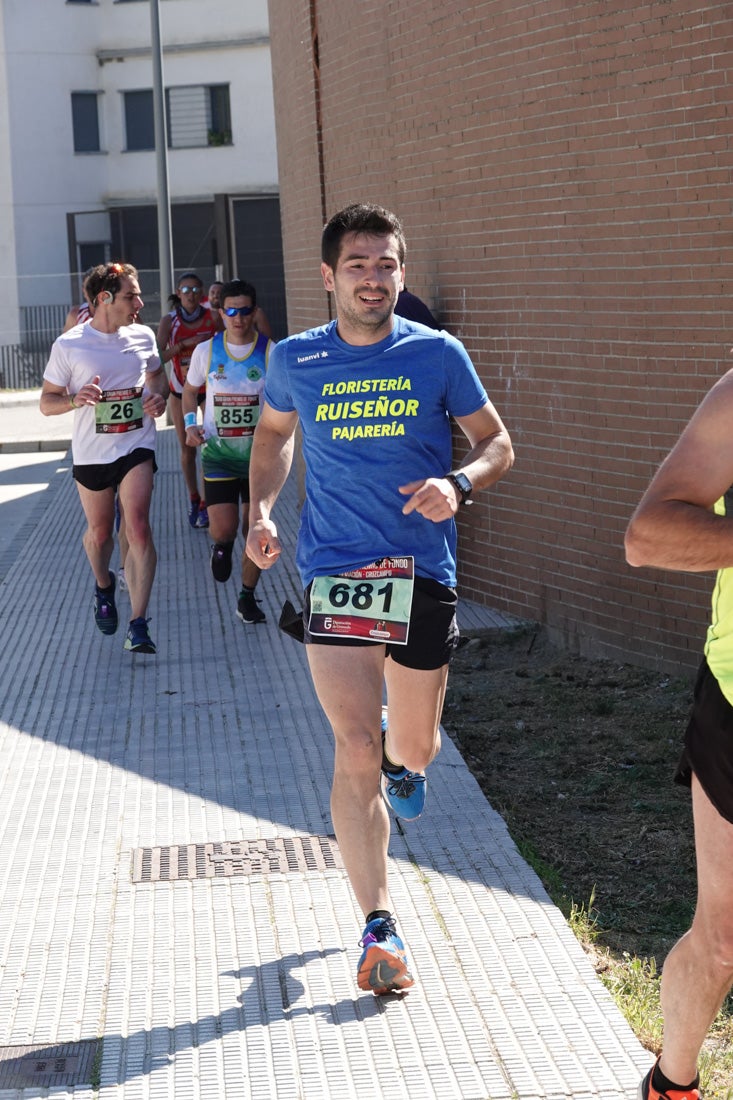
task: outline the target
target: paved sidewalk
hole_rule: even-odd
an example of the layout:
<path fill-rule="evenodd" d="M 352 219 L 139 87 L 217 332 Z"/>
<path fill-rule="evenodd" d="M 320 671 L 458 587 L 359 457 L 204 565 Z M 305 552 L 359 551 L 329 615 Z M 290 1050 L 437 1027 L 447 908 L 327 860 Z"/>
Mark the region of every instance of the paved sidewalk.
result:
<path fill-rule="evenodd" d="M 25 391 L 0 391 L 0 453 L 29 453 L 38 451 L 65 450 L 70 446 L 73 413 L 51 417 L 42 416 L 39 409 L 40 389 Z"/>
<path fill-rule="evenodd" d="M 628 1100 L 652 1058 L 639 1046 L 533 872 L 527 867 L 448 736 L 430 772 L 429 802 L 422 820 L 392 828 L 390 885 L 399 921 L 419 981 L 403 999 L 362 994 L 354 984 L 361 921 L 340 863 L 327 809 L 332 740 L 312 690 L 302 647 L 275 628 L 282 601 L 299 597 L 291 554 L 262 580 L 259 591 L 268 624 L 245 628 L 234 615 L 238 584 L 215 585 L 208 571 L 208 535 L 188 528 L 174 431 L 161 430 L 153 518 L 160 563 L 150 611 L 157 656 L 123 653 L 123 627 L 110 639 L 93 628 L 90 573 L 80 546 L 83 518 L 68 467 L 51 475 L 0 584 L 3 651 L 0 673 L 0 839 L 4 868 L 0 886 L 0 1100 L 42 1097 L 191 1100 L 541 1100 Z M 278 523 L 292 546 L 296 519 L 292 491 L 278 508 Z M 481 608 L 466 607 L 463 623 L 502 621 Z"/>

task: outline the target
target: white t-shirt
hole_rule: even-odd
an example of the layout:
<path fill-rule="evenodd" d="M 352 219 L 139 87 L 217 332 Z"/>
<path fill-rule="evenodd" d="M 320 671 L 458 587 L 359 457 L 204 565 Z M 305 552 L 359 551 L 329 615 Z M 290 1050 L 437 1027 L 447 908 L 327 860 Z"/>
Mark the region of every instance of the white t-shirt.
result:
<path fill-rule="evenodd" d="M 88 323 L 73 328 L 55 339 L 43 378 L 55 385 L 65 387 L 73 395 L 97 375 L 104 397 L 96 406 L 82 406 L 73 414 L 72 445 L 73 463 L 79 465 L 111 463 L 140 447 L 155 449 L 155 419 L 142 412 L 142 399 L 150 392 L 145 389 L 146 374 L 162 370 L 154 334 L 149 327 L 138 324 L 125 326 L 110 334 L 100 332 Z"/>

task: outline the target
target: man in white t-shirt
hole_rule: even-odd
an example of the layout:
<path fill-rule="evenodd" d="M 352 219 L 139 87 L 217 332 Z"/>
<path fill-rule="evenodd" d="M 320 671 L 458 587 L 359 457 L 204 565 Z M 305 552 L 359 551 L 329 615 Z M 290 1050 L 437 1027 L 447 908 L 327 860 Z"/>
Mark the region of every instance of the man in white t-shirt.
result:
<path fill-rule="evenodd" d="M 115 634 L 119 621 L 114 595 L 115 579 L 109 568 L 112 553 L 116 492 L 125 518 L 128 548 L 125 564 L 132 613 L 123 648 L 132 652 L 155 653 L 155 647 L 148 632 L 146 614 L 157 563 L 149 516 L 155 466 L 155 418 L 165 411 L 168 385 L 151 328 L 137 323 L 137 315 L 143 306 L 136 269 L 130 264 L 109 263 L 93 268 L 84 285 L 95 311 L 92 320 L 61 335 L 54 343 L 45 372 L 39 408 L 44 415 L 60 415 L 74 410 L 72 434 L 73 473 L 88 526 L 82 541 L 95 578 L 94 611 L 96 625 L 103 634 Z"/>

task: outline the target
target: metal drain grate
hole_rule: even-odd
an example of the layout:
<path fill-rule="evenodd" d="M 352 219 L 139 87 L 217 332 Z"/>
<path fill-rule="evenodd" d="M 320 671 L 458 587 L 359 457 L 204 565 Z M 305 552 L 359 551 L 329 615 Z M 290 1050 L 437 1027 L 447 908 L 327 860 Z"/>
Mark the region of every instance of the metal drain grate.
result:
<path fill-rule="evenodd" d="M 70 1043 L 51 1045 L 45 1044 L 0 1046 L 0 1089 L 14 1089 L 64 1087 L 91 1085 L 96 1056 L 101 1047 L 101 1040 L 94 1039 Z"/>
<path fill-rule="evenodd" d="M 135 849 L 132 854 L 132 883 L 139 883 L 218 878 L 241 877 L 294 873 L 321 873 L 327 871 L 344 869 L 335 836 L 310 835 L 284 838 L 272 838 L 247 841 L 179 845 Z"/>

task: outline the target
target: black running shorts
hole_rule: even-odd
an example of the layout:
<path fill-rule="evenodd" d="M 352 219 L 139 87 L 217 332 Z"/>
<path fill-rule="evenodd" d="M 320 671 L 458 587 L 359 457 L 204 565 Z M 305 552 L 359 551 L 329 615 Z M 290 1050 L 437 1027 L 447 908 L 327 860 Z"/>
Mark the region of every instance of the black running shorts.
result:
<path fill-rule="evenodd" d="M 204 479 L 205 497 L 207 506 L 222 504 L 234 504 L 238 506 L 240 499 L 244 505 L 250 502 L 248 477 L 240 478 L 209 478 L 204 471 Z"/>
<path fill-rule="evenodd" d="M 457 596 L 455 591 L 430 578 L 415 577 L 412 599 L 407 645 L 386 643 L 387 656 L 403 667 L 424 670 L 430 670 L 440 668 L 449 663 L 459 638 L 456 616 Z M 305 644 L 353 646 L 374 646 L 385 644 L 367 639 L 334 638 L 312 635 L 308 629 L 310 610 L 310 586 L 305 590 L 303 611 L 304 639 Z"/>
<path fill-rule="evenodd" d="M 73 465 L 72 470 L 72 477 L 90 491 L 101 491 L 111 488 L 116 489 L 127 473 L 136 466 L 151 460 L 153 464 L 153 472 L 157 471 L 157 465 L 155 461 L 155 452 L 148 448 L 137 448 L 129 454 L 110 463 L 102 464 L 91 464 Z"/>
<path fill-rule="evenodd" d="M 684 748 L 674 777 L 676 782 L 689 786 L 694 772 L 708 797 L 721 816 L 733 824 L 733 708 L 723 694 L 704 657 L 695 684 L 692 711 L 686 731 Z"/>

